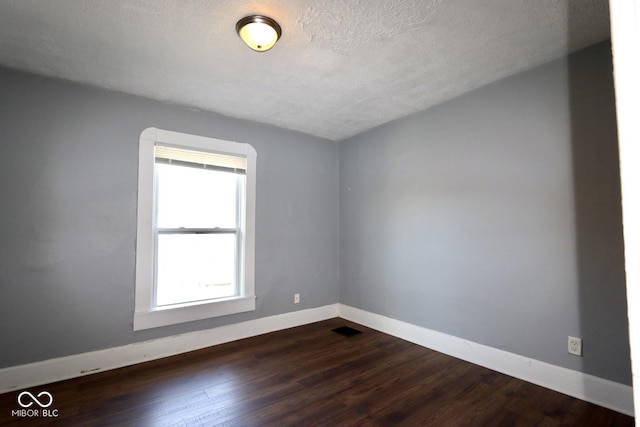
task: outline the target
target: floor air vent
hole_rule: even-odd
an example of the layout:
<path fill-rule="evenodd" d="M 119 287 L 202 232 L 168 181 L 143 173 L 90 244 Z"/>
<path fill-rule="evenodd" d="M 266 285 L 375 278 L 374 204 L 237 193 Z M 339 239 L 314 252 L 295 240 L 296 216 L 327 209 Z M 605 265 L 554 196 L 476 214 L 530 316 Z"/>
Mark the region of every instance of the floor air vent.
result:
<path fill-rule="evenodd" d="M 346 337 L 350 337 L 361 333 L 361 331 L 355 329 L 347 326 L 343 326 L 331 330 L 336 333 L 337 333 Z"/>

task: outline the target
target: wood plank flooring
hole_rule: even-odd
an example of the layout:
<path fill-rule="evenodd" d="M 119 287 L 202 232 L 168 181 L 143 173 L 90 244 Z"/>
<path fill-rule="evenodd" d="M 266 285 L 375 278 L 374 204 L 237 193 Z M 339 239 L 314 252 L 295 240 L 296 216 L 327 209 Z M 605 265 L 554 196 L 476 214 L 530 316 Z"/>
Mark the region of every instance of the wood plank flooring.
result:
<path fill-rule="evenodd" d="M 16 398 L 22 390 L 0 395 L 0 426 L 31 426 L 50 425 L 75 426 L 440 426 L 633 426 L 633 418 L 450 357 L 341 319 L 325 321 L 264 335 L 164 359 L 29 389 L 35 395 L 42 391 L 50 392 L 55 400 L 48 410 L 57 410 L 57 417 L 19 417 L 10 415 L 19 408 Z M 350 326 L 363 332 L 350 338 L 330 331 L 344 325 Z"/>

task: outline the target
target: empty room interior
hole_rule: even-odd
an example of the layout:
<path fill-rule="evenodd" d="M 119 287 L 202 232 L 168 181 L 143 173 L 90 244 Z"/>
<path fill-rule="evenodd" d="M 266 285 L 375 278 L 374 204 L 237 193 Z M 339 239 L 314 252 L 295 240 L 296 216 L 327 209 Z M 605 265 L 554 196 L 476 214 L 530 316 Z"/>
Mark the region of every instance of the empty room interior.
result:
<path fill-rule="evenodd" d="M 523 1 L 510 0 L 294 1 L 31 0 L 0 0 L 0 273 L 0 425 L 406 425 L 624 425 L 633 425 L 633 395 L 618 131 L 609 3 L 601 0 Z M 274 46 L 243 40 L 252 25 L 268 28 Z"/>

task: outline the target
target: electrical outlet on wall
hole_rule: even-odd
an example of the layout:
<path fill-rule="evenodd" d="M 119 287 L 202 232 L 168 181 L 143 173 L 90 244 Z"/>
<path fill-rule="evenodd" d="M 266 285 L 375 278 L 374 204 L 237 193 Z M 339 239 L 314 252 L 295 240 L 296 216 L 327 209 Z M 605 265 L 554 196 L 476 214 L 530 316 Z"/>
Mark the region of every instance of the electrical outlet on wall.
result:
<path fill-rule="evenodd" d="M 573 337 L 569 336 L 568 339 L 568 352 L 573 355 L 582 356 L 582 339 L 580 338 Z"/>
<path fill-rule="evenodd" d="M 294 295 L 294 304 L 296 304 L 300 303 L 300 295 L 301 294 L 297 293 L 295 294 Z"/>

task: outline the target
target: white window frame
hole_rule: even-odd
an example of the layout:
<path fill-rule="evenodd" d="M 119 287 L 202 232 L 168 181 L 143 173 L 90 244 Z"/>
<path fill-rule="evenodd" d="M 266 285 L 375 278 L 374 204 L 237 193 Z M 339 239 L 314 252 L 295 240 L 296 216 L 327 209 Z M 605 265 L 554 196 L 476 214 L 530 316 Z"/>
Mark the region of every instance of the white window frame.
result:
<path fill-rule="evenodd" d="M 133 323 L 133 330 L 141 330 L 202 319 L 256 310 L 254 278 L 256 161 L 257 153 L 251 145 L 153 128 L 147 128 L 141 133 L 139 144 L 138 199 L 136 256 L 135 307 Z M 155 158 L 154 149 L 156 145 L 164 145 L 187 149 L 199 150 L 247 158 L 245 199 L 244 251 L 243 282 L 239 287 L 239 295 L 233 297 L 166 306 L 154 306 L 155 247 L 154 230 L 154 170 Z"/>

